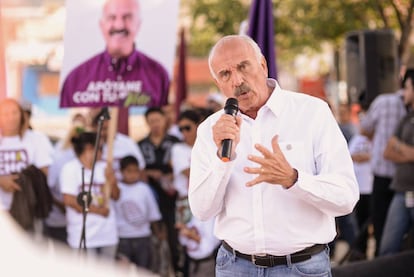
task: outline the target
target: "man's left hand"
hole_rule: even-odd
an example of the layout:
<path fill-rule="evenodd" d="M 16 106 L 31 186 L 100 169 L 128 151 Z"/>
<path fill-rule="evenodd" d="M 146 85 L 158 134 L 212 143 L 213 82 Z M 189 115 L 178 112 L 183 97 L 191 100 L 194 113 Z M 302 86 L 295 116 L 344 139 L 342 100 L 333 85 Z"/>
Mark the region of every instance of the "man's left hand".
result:
<path fill-rule="evenodd" d="M 281 150 L 278 143 L 278 137 L 277 135 L 272 138 L 272 147 L 273 151 L 269 150 L 262 145 L 258 144 L 254 145 L 256 149 L 264 155 L 262 157 L 251 155 L 248 156 L 248 159 L 258 164 L 260 167 L 245 167 L 244 171 L 251 174 L 257 174 L 258 176 L 252 180 L 246 183 L 246 186 L 252 186 L 262 182 L 265 182 L 273 184 L 281 185 L 285 188 L 289 188 L 296 182 L 297 176 L 297 171 L 293 169 L 286 159 Z"/>

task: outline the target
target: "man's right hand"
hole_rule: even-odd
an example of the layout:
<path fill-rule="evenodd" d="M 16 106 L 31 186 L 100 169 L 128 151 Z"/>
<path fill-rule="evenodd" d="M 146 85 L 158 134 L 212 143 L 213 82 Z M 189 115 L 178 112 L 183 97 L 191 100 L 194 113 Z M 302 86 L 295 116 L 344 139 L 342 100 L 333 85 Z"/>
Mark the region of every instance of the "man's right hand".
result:
<path fill-rule="evenodd" d="M 19 191 L 21 190 L 20 186 L 17 184 L 15 180 L 17 180 L 18 176 L 17 174 L 14 174 L 10 175 L 6 175 L 0 176 L 0 188 L 6 192 L 10 192 Z"/>
<path fill-rule="evenodd" d="M 235 147 L 236 147 L 240 140 L 240 127 L 242 120 L 240 116 L 233 117 L 233 116 L 227 114 L 223 114 L 217 121 L 213 126 L 212 131 L 213 129 L 213 139 L 219 150 L 219 156 L 221 153 L 222 141 L 225 139 L 229 139 L 233 141 L 232 146 L 232 150 L 231 152 L 233 156 L 235 151 Z"/>

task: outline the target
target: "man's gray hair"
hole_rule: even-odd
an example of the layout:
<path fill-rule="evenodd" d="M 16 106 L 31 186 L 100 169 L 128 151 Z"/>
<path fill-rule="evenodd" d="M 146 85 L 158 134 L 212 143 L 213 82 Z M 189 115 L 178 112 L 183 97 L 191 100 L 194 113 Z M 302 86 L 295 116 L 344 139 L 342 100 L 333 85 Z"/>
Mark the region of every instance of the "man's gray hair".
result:
<path fill-rule="evenodd" d="M 213 78 L 217 80 L 217 77 L 215 73 L 212 68 L 212 60 L 215 54 L 217 48 L 225 42 L 234 39 L 239 38 L 243 40 L 249 44 L 253 49 L 256 55 L 257 61 L 260 63 L 263 57 L 263 55 L 260 48 L 256 42 L 253 39 L 246 35 L 229 35 L 222 38 L 214 45 L 210 51 L 208 59 L 208 63 L 210 72 Z"/>
<path fill-rule="evenodd" d="M 138 18 L 141 18 L 141 9 L 142 9 L 141 5 L 140 0 L 134 0 L 132 1 L 136 4 L 137 8 L 137 14 Z M 105 0 L 103 6 L 101 7 L 103 7 L 102 11 L 102 15 L 104 14 L 106 6 L 110 0 Z"/>

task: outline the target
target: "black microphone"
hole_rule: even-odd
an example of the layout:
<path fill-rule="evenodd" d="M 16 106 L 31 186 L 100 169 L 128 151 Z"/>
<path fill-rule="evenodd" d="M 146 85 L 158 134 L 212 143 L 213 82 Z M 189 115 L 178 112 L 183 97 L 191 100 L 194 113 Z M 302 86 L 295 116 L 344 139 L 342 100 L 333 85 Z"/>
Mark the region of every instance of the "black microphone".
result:
<path fill-rule="evenodd" d="M 109 110 L 108 107 L 103 107 L 97 116 L 98 119 L 102 121 L 107 120 L 111 119 L 110 118 Z"/>
<path fill-rule="evenodd" d="M 231 157 L 232 141 L 231 139 L 224 139 L 222 142 L 222 149 L 221 160 L 225 162 L 226 162 L 230 161 Z M 224 109 L 225 114 L 227 114 L 231 115 L 235 117 L 239 109 L 238 107 L 238 103 L 237 99 L 233 98 L 228 98 L 225 104 Z"/>

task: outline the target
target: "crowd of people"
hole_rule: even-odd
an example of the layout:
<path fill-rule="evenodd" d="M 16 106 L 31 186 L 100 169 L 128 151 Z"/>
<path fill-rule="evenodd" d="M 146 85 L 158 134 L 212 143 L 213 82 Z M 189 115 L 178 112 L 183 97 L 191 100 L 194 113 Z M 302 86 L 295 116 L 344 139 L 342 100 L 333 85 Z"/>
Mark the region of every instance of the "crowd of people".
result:
<path fill-rule="evenodd" d="M 410 205 L 411 193 L 414 189 L 411 170 L 413 161 L 412 150 L 414 146 L 412 128 L 413 96 L 414 92 L 412 84 L 414 77 L 414 69 L 405 69 L 404 75 L 397 77 L 400 87 L 396 92 L 378 95 L 368 107 L 361 106 L 356 124 L 350 120 L 351 108 L 348 104 L 341 105 L 338 114 L 338 121 L 342 132 L 347 139 L 354 166 L 355 174 L 359 185 L 360 197 L 353 213 L 346 216 L 346 220 L 338 221 L 339 239 L 343 239 L 348 243 L 350 250 L 343 261 L 364 260 L 371 258 L 396 254 L 403 250 L 412 249 L 412 223 L 414 219 Z M 374 245 L 369 250 L 368 243 L 369 237 L 373 238 Z"/>
<path fill-rule="evenodd" d="M 220 242 L 213 235 L 213 221 L 198 223 L 192 216 L 187 200 L 191 150 L 195 140 L 198 124 L 213 110 L 194 108 L 187 109 L 178 115 L 176 123 L 171 124 L 163 108 L 150 108 L 144 113 L 149 132 L 145 137 L 136 142 L 129 136 L 115 132 L 113 142 L 112 160 L 108 163 L 108 130 L 109 120 L 102 119 L 102 110 L 91 109 L 86 113 L 78 113 L 72 116 L 72 124 L 65 137 L 53 142 L 44 134 L 29 127 L 30 117 L 25 116 L 26 112 L 20 102 L 8 97 L 0 102 L 0 204 L 3 210 L 9 211 L 13 218 L 31 235 L 40 232 L 49 240 L 75 250 L 85 250 L 87 254 L 132 263 L 164 276 L 176 271 L 184 276 L 198 276 L 187 272 L 191 268 L 195 272 L 205 272 L 204 260 L 207 256 L 214 272 L 213 254 Z M 25 181 L 25 169 L 33 164 L 45 178 L 48 189 L 28 195 Z M 31 213 L 44 201 L 47 211 L 41 215 Z M 90 194 L 86 215 L 81 196 Z M 34 204 L 23 208 L 19 206 L 34 196 Z M 176 128 L 179 132 L 180 138 L 168 133 Z M 203 244 L 203 250 L 194 250 L 196 244 Z M 38 187 L 38 179 L 29 184 Z M 32 214 L 29 220 L 20 214 Z M 193 262 L 203 260 L 194 267 Z"/>

